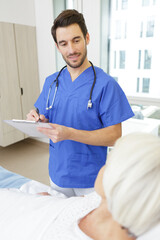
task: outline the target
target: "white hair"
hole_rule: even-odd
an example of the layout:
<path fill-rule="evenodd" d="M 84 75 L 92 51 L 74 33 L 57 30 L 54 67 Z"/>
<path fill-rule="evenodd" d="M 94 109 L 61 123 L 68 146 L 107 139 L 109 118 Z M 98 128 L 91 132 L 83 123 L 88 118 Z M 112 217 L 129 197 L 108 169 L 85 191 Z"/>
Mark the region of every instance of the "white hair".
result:
<path fill-rule="evenodd" d="M 122 226 L 128 229 L 129 232 L 138 237 L 149 230 L 160 222 L 160 140 L 158 137 L 145 133 L 133 133 L 123 137 L 117 141 L 113 150 L 109 154 L 103 178 L 103 184 L 109 210 L 116 221 Z"/>

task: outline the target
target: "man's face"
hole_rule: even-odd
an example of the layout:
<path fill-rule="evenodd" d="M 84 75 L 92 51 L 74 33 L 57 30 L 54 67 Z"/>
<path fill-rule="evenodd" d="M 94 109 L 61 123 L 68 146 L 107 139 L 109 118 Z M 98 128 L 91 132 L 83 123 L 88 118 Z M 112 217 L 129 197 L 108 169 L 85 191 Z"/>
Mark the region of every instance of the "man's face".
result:
<path fill-rule="evenodd" d="M 86 58 L 87 54 L 87 46 L 89 42 L 89 35 L 87 32 L 86 38 L 87 39 L 85 39 L 81 30 L 78 24 L 73 24 L 66 27 L 61 27 L 57 28 L 56 32 L 57 42 L 57 47 L 63 58 L 67 64 L 68 65 L 72 68 L 77 68 L 81 66 L 84 62 Z"/>

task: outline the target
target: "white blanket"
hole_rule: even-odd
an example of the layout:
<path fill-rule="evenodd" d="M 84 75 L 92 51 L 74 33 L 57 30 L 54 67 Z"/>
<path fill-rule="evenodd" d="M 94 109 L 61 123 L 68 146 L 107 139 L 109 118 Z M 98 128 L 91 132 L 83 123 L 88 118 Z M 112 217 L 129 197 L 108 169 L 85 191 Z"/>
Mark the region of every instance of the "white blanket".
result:
<path fill-rule="evenodd" d="M 98 206 L 101 200 L 95 195 L 95 193 L 87 195 L 86 197 L 80 197 L 66 198 L 66 196 L 51 189 L 50 187 L 35 181 L 30 181 L 22 186 L 20 189 L 0 189 L 0 239 L 5 240 L 66 240 L 91 239 L 83 234 L 78 227 L 78 220 L 84 216 Z M 147 233 L 137 239 L 138 240 L 156 240 L 160 239 L 160 226 L 158 226 L 153 229 Z M 48 192 L 54 197 L 37 195 L 40 192 Z"/>
<path fill-rule="evenodd" d="M 29 240 L 33 239 L 34 240 L 41 239 L 46 229 L 55 218 L 59 215 L 63 208 L 67 207 L 67 204 L 71 204 L 72 199 L 65 199 L 65 196 L 53 190 L 49 187 L 35 181 L 31 181 L 25 184 L 19 189 L 0 189 L 0 239 L 7 240 L 13 239 L 16 240 Z M 34 193 L 42 192 L 47 191 L 55 197 L 36 195 Z"/>
<path fill-rule="evenodd" d="M 21 189 L 0 189 L 0 239 L 5 240 L 48 240 L 52 239 L 58 240 L 85 239 L 89 239 L 88 237 L 83 235 L 82 231 L 74 231 L 78 224 L 79 219 L 84 216 L 89 212 L 99 205 L 101 199 L 96 200 L 97 196 L 94 200 L 94 196 L 86 197 L 78 197 L 66 198 L 64 195 L 52 190 L 48 187 L 35 181 L 32 181 L 22 186 Z M 40 196 L 33 193 L 47 191 L 51 193 L 53 197 L 49 196 Z"/>

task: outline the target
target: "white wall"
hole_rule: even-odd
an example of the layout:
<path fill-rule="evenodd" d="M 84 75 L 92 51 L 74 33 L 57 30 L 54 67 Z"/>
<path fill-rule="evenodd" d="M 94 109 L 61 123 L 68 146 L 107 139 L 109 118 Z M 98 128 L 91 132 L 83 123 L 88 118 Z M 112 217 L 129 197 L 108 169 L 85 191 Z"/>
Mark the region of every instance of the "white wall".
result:
<path fill-rule="evenodd" d="M 42 89 L 43 84 L 46 77 L 56 71 L 55 56 L 55 51 L 54 42 L 51 35 L 50 30 L 54 19 L 53 12 L 53 0 L 0 0 L 0 21 L 27 25 L 36 26 L 37 41 L 38 57 L 39 69 L 40 89 Z M 77 0 L 77 5 L 76 3 L 77 10 L 81 11 L 84 15 L 90 36 L 90 43 L 88 46 L 88 59 L 92 61 L 94 65 L 100 66 L 100 19 L 100 0 Z"/>
<path fill-rule="evenodd" d="M 83 10 L 82 12 L 84 16 L 90 37 L 90 42 L 88 46 L 88 59 L 93 62 L 93 64 L 99 67 L 100 67 L 100 2 L 102 1 L 98 0 L 83 0 Z"/>
<path fill-rule="evenodd" d="M 54 41 L 51 34 L 51 25 L 52 27 L 54 17 L 53 16 L 53 7 L 52 0 L 34 0 L 35 4 L 35 19 L 36 23 L 37 41 L 38 54 L 39 68 L 40 88 L 41 89 L 42 89 L 45 78 L 56 71 L 55 56 L 55 46 Z"/>
<path fill-rule="evenodd" d="M 55 65 L 55 52 L 54 43 L 50 31 L 53 21 L 53 11 L 52 0 L 0 0 L 0 22 L 7 22 L 26 25 L 32 26 L 36 26 L 37 44 L 38 62 L 39 70 L 40 90 L 42 88 L 45 78 L 56 70 Z"/>
<path fill-rule="evenodd" d="M 35 16 L 34 1 L 32 0 L 0 0 L 0 21 L 3 22 L 7 22 L 21 24 L 33 26 L 35 26 Z"/>

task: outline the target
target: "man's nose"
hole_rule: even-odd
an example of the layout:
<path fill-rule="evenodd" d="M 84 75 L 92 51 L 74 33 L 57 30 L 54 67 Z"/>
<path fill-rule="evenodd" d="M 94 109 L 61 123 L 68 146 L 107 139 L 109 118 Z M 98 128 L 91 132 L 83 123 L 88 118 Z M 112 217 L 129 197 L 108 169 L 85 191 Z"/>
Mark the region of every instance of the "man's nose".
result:
<path fill-rule="evenodd" d="M 68 50 L 70 54 L 73 54 L 75 52 L 75 48 L 73 43 L 71 41 L 68 45 Z"/>

